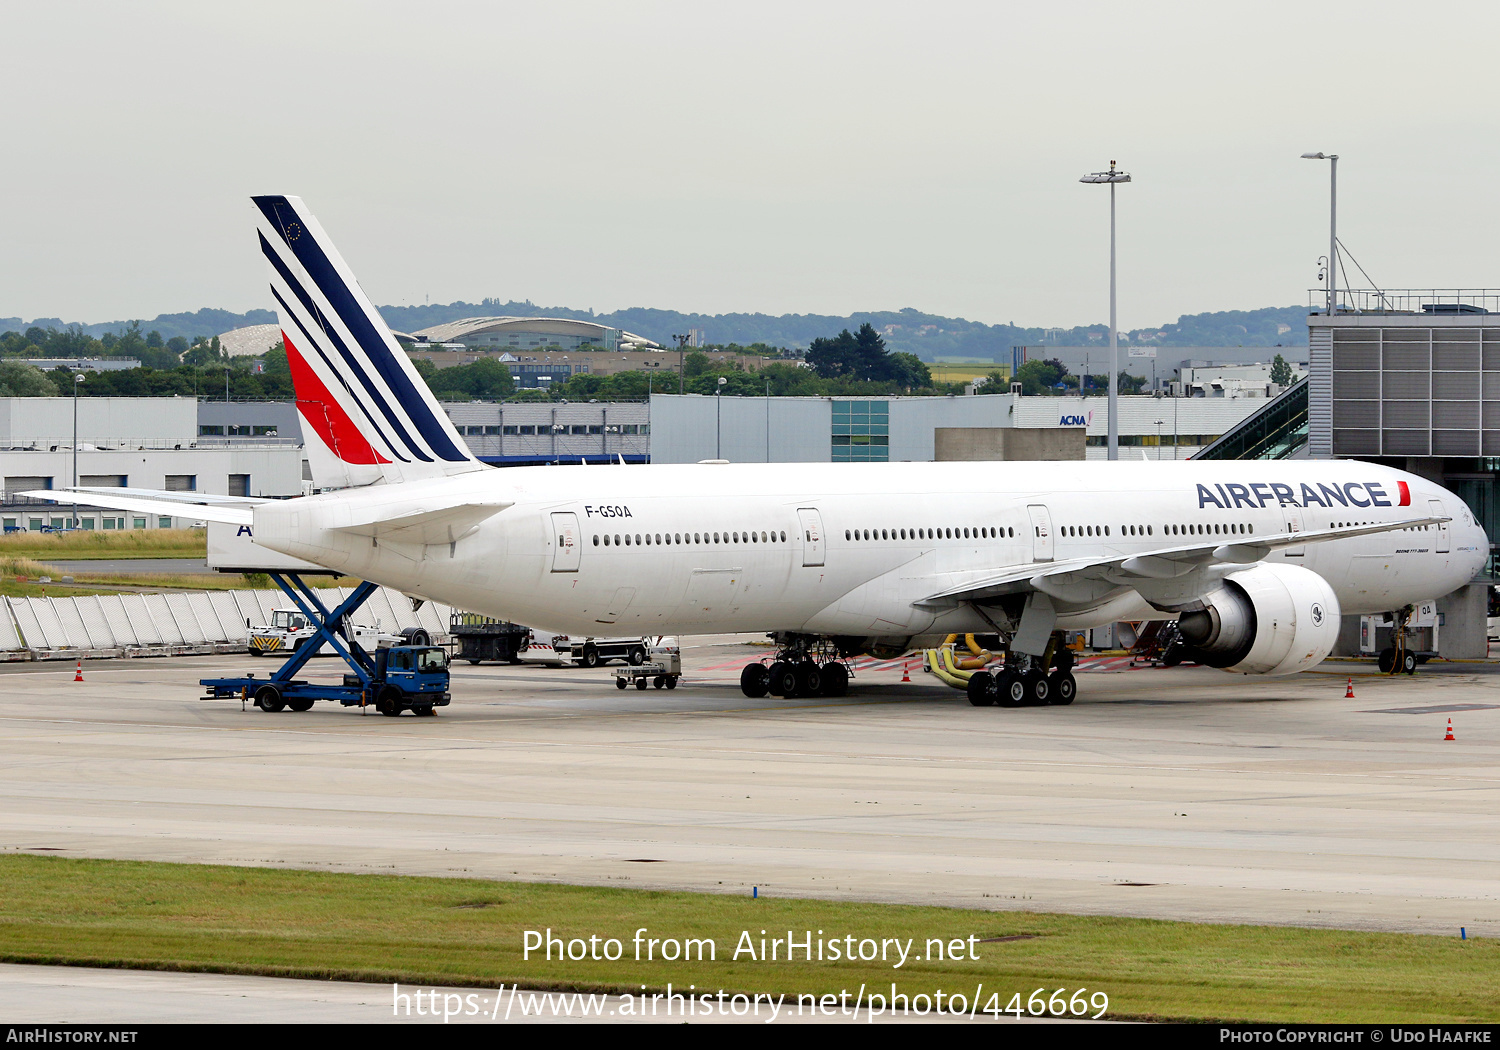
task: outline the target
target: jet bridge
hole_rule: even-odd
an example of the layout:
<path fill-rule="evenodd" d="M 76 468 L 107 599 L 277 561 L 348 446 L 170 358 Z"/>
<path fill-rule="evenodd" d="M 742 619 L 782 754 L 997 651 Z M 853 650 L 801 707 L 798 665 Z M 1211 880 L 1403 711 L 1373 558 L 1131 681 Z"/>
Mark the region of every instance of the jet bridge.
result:
<path fill-rule="evenodd" d="M 1281 394 L 1269 401 L 1194 456 L 1194 460 L 1242 460 L 1263 459 L 1278 460 L 1296 457 L 1305 447 L 1308 439 L 1309 377 L 1304 377 Z"/>

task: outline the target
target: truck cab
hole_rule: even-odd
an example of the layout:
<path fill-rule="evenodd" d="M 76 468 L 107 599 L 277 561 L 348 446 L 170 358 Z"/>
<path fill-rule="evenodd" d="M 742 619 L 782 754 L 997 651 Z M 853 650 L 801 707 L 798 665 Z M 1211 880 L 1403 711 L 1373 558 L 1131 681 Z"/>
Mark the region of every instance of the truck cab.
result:
<path fill-rule="evenodd" d="M 449 668 L 447 652 L 439 647 L 396 646 L 377 650 L 374 654 L 375 674 L 373 682 L 376 708 L 383 714 L 395 716 L 407 709 L 420 716 L 433 714 L 435 707 L 449 704 Z"/>

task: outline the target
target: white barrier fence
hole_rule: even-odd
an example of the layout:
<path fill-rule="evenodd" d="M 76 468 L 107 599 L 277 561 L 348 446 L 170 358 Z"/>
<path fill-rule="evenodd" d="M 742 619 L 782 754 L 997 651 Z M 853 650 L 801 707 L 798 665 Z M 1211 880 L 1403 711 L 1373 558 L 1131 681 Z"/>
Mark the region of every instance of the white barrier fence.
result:
<path fill-rule="evenodd" d="M 241 650 L 248 642 L 247 620 L 254 626 L 269 624 L 272 611 L 292 605 L 280 590 L 233 590 L 212 592 L 135 594 L 130 593 L 54 598 L 3 598 L 4 609 L 0 616 L 0 659 L 52 659 L 56 658 L 163 655 Z M 407 628 L 424 628 L 435 641 L 448 633 L 451 608 L 431 601 L 414 611 L 410 600 L 399 592 L 381 587 L 351 617 L 360 624 L 379 625 L 392 634 Z M 345 588 L 313 589 L 321 602 L 331 611 L 353 592 Z"/>

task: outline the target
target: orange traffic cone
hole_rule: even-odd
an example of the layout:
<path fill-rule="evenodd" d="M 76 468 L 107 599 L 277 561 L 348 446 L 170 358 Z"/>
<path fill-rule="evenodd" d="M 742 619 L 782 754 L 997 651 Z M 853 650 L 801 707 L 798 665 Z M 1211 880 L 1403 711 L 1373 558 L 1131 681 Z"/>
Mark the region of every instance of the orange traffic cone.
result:
<path fill-rule="evenodd" d="M 903 675 L 902 684 L 910 684 L 912 681 L 909 674 L 909 661 L 903 660 Z"/>
<path fill-rule="evenodd" d="M 1444 739 L 1446 741 L 1456 741 L 1453 731 L 1451 716 L 1448 720 L 1446 735 Z"/>
<path fill-rule="evenodd" d="M 1355 696 L 1352 685 L 1352 677 L 1347 679 L 1346 693 L 1345 698 L 1348 699 L 1353 699 Z"/>
<path fill-rule="evenodd" d="M 83 682 L 84 680 L 82 673 L 82 660 L 80 656 L 77 662 L 74 682 Z"/>

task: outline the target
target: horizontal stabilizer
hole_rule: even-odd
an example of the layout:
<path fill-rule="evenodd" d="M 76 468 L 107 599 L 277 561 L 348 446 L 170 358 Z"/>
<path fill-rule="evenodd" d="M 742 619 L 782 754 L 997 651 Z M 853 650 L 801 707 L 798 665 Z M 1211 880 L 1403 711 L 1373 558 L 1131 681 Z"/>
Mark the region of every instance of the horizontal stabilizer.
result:
<path fill-rule="evenodd" d="M 114 486 L 104 487 L 76 486 L 53 491 L 60 491 L 130 497 L 141 497 L 165 500 L 195 505 L 236 505 L 251 506 L 267 502 L 265 497 L 234 496 L 175 490 L 160 490 Z"/>
<path fill-rule="evenodd" d="M 337 531 L 372 537 L 388 542 L 426 545 L 452 543 L 474 531 L 481 522 L 513 504 L 508 501 L 486 501 L 433 509 L 384 508 L 380 515 L 338 527 Z"/>
<path fill-rule="evenodd" d="M 176 492 L 153 493 L 149 490 L 133 490 L 147 495 L 120 496 L 116 494 L 124 490 L 117 488 L 99 489 L 58 489 L 23 492 L 23 496 L 65 504 L 73 503 L 73 496 L 83 505 L 148 514 L 188 517 L 234 525 L 253 525 L 252 506 L 241 503 L 232 504 L 191 502 L 185 499 L 165 498 L 190 496 L 195 494 Z"/>

